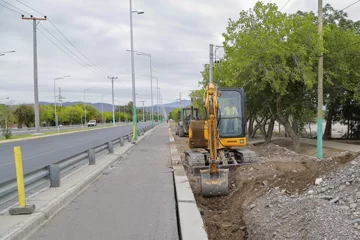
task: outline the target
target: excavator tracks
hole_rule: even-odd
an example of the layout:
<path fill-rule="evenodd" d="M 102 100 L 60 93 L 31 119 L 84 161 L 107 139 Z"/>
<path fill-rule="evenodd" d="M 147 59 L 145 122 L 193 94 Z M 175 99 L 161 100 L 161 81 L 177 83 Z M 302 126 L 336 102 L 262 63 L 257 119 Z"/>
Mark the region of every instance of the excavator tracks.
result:
<path fill-rule="evenodd" d="M 222 161 L 220 165 L 220 169 L 229 169 L 230 173 L 235 171 L 240 166 L 246 164 L 250 164 L 258 162 L 259 158 L 255 152 L 245 148 L 232 148 L 227 151 L 233 154 L 229 154 L 235 157 L 226 159 L 226 161 Z M 209 168 L 209 164 L 207 160 L 209 153 L 206 151 L 202 151 L 193 149 L 185 152 L 185 160 L 189 166 L 193 175 L 199 175 L 201 170 L 205 170 Z"/>

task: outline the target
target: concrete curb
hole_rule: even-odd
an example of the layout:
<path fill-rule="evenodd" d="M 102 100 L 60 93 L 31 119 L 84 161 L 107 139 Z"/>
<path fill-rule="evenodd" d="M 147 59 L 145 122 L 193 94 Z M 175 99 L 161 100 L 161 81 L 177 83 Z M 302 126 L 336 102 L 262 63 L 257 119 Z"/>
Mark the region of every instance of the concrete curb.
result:
<path fill-rule="evenodd" d="M 121 148 L 122 151 L 118 154 L 105 155 L 112 158 L 108 161 L 100 166 L 92 165 L 95 169 L 88 175 L 78 180 L 74 183 L 70 183 L 68 188 L 62 189 L 62 193 L 57 195 L 57 196 L 49 201 L 46 196 L 46 191 L 43 192 L 45 196 L 43 200 L 37 200 L 40 201 L 47 201 L 44 205 L 36 210 L 33 214 L 29 215 L 15 216 L 10 216 L 14 218 L 21 217 L 24 219 L 22 220 L 8 231 L 4 233 L 0 233 L 0 240 L 23 240 L 29 238 L 34 232 L 45 224 L 51 219 L 74 199 L 90 186 L 94 181 L 101 177 L 104 172 L 110 167 L 130 153 L 135 147 L 138 142 L 145 138 L 160 125 L 158 125 L 139 137 L 137 143 L 133 144 L 128 144 Z M 89 168 L 92 166 L 88 166 L 84 168 Z M 30 204 L 31 200 L 29 200 Z"/>
<path fill-rule="evenodd" d="M 205 230 L 204 224 L 190 185 L 189 180 L 187 176 L 183 165 L 182 164 L 180 155 L 176 147 L 171 143 L 175 141 L 172 133 L 169 127 L 169 135 L 171 158 L 173 170 L 177 204 L 178 210 L 179 223 L 180 229 L 179 228 L 180 235 L 182 240 L 208 240 L 208 236 Z"/>

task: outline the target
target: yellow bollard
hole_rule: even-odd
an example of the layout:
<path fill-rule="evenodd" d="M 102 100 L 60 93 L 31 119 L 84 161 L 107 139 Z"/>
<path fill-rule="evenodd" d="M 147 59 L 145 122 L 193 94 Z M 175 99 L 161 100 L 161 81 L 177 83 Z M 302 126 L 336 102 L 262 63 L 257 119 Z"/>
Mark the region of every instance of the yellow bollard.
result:
<path fill-rule="evenodd" d="M 14 153 L 15 161 L 16 173 L 18 190 L 18 194 L 19 206 L 21 207 L 25 207 L 26 205 L 26 199 L 24 182 L 24 178 L 22 160 L 22 156 L 21 147 L 17 146 L 19 147 L 14 147 Z"/>
<path fill-rule="evenodd" d="M 21 147 L 17 146 L 18 147 L 14 147 L 14 153 L 16 172 L 17 183 L 18 193 L 19 207 L 10 208 L 9 211 L 10 214 L 13 215 L 29 214 L 33 213 L 35 209 L 35 205 L 26 205 L 26 201 L 25 188 L 24 178 L 22 160 L 22 156 Z"/>

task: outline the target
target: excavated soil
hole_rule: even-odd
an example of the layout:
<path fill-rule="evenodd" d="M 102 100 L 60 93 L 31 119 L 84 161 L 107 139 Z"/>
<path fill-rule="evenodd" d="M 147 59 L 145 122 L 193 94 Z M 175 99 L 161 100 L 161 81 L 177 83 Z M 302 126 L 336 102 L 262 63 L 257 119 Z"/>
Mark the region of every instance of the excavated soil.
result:
<path fill-rule="evenodd" d="M 254 233 L 249 236 L 247 227 L 244 221 L 245 217 L 243 214 L 255 207 L 254 202 L 265 195 L 272 189 L 277 189 L 283 194 L 291 196 L 298 196 L 307 191 L 319 176 L 332 172 L 355 158 L 355 154 L 340 152 L 342 151 L 331 149 L 324 149 L 324 156 L 326 159 L 322 161 L 316 161 L 316 146 L 306 145 L 302 145 L 302 154 L 298 154 L 292 151 L 291 141 L 281 140 L 268 145 L 254 146 L 249 146 L 250 149 L 256 152 L 259 157 L 259 162 L 249 165 L 244 165 L 238 168 L 235 174 L 231 174 L 229 177 L 230 192 L 228 196 L 205 198 L 201 196 L 199 182 L 199 177 L 195 177 L 188 173 L 188 177 L 204 222 L 210 240 L 227 240 L 258 239 Z M 187 142 L 187 138 L 180 138 L 174 134 L 176 144 L 179 151 L 181 153 L 188 149 Z M 175 129 L 175 122 L 169 122 L 173 133 Z M 186 170 L 189 166 L 184 161 L 184 154 L 182 158 Z"/>

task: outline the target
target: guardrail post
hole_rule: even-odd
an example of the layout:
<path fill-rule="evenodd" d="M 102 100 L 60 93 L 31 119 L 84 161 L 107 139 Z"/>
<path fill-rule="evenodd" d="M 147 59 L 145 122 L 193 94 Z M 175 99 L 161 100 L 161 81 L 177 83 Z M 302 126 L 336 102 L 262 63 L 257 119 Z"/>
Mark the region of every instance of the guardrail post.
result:
<path fill-rule="evenodd" d="M 114 151 L 113 142 L 111 141 L 108 142 L 108 147 L 109 153 L 114 153 Z"/>
<path fill-rule="evenodd" d="M 126 135 L 128 136 L 128 142 L 131 142 L 132 138 L 131 139 L 131 134 Z"/>
<path fill-rule="evenodd" d="M 124 146 L 124 138 L 122 137 L 120 137 L 120 145 L 121 147 Z"/>
<path fill-rule="evenodd" d="M 30 214 L 34 212 L 35 208 L 34 204 L 30 205 L 26 205 L 26 201 L 25 188 L 24 178 L 22 160 L 22 155 L 21 148 L 22 147 L 18 146 L 14 148 L 14 153 L 16 172 L 16 176 L 18 193 L 19 207 L 14 207 L 9 209 L 9 213 L 12 215 Z"/>
<path fill-rule="evenodd" d="M 50 176 L 50 187 L 60 187 L 60 165 L 58 164 L 52 164 L 49 166 Z"/>
<path fill-rule="evenodd" d="M 89 165 L 94 165 L 96 164 L 96 160 L 95 149 L 89 149 L 88 151 Z"/>

